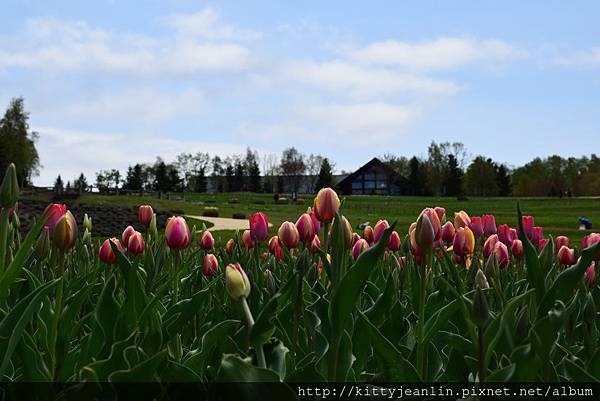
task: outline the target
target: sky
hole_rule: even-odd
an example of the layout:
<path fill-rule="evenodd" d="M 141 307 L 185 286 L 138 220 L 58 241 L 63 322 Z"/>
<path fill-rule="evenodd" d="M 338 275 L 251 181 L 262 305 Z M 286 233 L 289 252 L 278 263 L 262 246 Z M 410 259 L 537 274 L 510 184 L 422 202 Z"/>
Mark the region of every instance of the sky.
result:
<path fill-rule="evenodd" d="M 93 182 L 99 169 L 119 168 L 124 172 L 130 164 L 154 161 L 158 155 L 170 162 L 181 152 L 206 152 L 223 156 L 245 153 L 248 146 L 263 155 L 278 154 L 292 145 L 305 154 L 317 153 L 334 160 L 337 171 L 355 169 L 375 156 L 391 153 L 401 156 L 425 156 L 430 142 L 462 141 L 471 156 L 484 155 L 514 167 L 548 155 L 579 156 L 593 153 L 600 134 L 600 1 L 560 1 L 368 1 L 229 1 L 209 2 L 185 0 L 158 1 L 98 0 L 93 2 L 63 1 L 4 0 L 0 14 L 0 109 L 6 109 L 12 97 L 24 96 L 32 130 L 39 132 L 38 149 L 42 168 L 35 185 L 51 185 L 59 173 L 66 182 L 82 172 Z"/>

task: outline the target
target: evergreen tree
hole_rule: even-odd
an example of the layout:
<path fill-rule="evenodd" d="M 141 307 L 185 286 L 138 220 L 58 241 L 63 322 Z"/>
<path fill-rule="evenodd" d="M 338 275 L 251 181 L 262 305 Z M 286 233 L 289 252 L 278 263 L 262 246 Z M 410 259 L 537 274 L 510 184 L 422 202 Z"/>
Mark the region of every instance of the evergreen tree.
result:
<path fill-rule="evenodd" d="M 234 168 L 230 161 L 229 163 L 228 161 L 225 171 L 226 183 L 226 191 L 229 192 L 233 192 L 235 187 L 234 172 Z"/>
<path fill-rule="evenodd" d="M 154 171 L 154 179 L 153 188 L 158 191 L 165 192 L 170 191 L 170 184 L 167 166 L 161 159 L 155 165 L 153 169 Z"/>
<path fill-rule="evenodd" d="M 496 180 L 498 187 L 498 196 L 509 196 L 512 190 L 511 185 L 511 179 L 510 174 L 507 168 L 504 164 L 501 164 L 496 166 Z"/>
<path fill-rule="evenodd" d="M 462 186 L 462 179 L 463 173 L 458 164 L 458 162 L 454 155 L 449 154 L 447 158 L 446 169 L 444 176 L 444 180 L 445 196 L 457 196 L 461 194 Z"/>
<path fill-rule="evenodd" d="M 322 161 L 317 180 L 314 189 L 317 193 L 320 189 L 328 187 L 333 187 L 334 183 L 332 168 L 328 158 L 324 158 Z"/>
<path fill-rule="evenodd" d="M 53 189 L 53 193 L 61 195 L 64 191 L 64 186 L 63 181 L 60 175 L 59 174 L 55 181 Z"/>
<path fill-rule="evenodd" d="M 88 187 L 87 179 L 86 178 L 82 172 L 79 177 L 74 181 L 74 185 L 73 186 L 75 190 L 79 193 L 82 193 L 87 191 Z"/>
<path fill-rule="evenodd" d="M 207 181 L 205 173 L 205 168 L 201 167 L 197 173 L 194 178 L 194 189 L 196 192 L 205 193 L 207 190 Z"/>
<path fill-rule="evenodd" d="M 0 171 L 2 175 L 10 163 L 14 163 L 17 169 L 17 177 L 21 187 L 29 184 L 31 180 L 31 176 L 37 174 L 39 169 L 39 158 L 38 153 L 35 147 L 35 142 L 38 138 L 38 133 L 33 131 L 30 132 L 28 123 L 29 113 L 25 112 L 24 107 L 24 99 L 19 97 L 11 100 L 9 106 L 4 115 L 0 120 Z"/>
<path fill-rule="evenodd" d="M 417 157 L 412 157 L 409 162 L 408 191 L 409 195 L 421 196 L 425 195 L 425 191 L 426 177 L 425 167 L 422 162 L 421 163 Z"/>
<path fill-rule="evenodd" d="M 123 187 L 124 189 L 135 190 L 139 190 L 143 189 L 144 179 L 144 173 L 142 165 L 138 163 L 133 166 L 134 167 L 129 166 Z"/>
<path fill-rule="evenodd" d="M 245 190 L 245 181 L 244 166 L 241 160 L 237 159 L 235 163 L 234 171 L 233 190 L 234 192 L 241 191 Z"/>
<path fill-rule="evenodd" d="M 465 189 L 467 194 L 477 196 L 498 196 L 498 185 L 496 181 L 496 167 L 492 160 L 479 155 L 472 162 L 467 169 L 465 176 Z"/>

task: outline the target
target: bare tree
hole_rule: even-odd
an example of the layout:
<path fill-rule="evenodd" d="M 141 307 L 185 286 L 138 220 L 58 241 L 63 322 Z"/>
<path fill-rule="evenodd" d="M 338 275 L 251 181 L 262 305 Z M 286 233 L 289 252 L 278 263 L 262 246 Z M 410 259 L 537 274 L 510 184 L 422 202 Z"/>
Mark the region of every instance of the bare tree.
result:
<path fill-rule="evenodd" d="M 306 192 L 309 193 L 313 192 L 317 181 L 319 172 L 323 163 L 324 158 L 320 155 L 310 154 L 306 159 L 306 175 L 307 173 L 306 182 Z"/>
<path fill-rule="evenodd" d="M 281 167 L 281 173 L 286 179 L 291 190 L 297 193 L 302 176 L 306 170 L 306 165 L 304 159 L 304 155 L 295 148 L 291 147 L 284 150 L 282 154 L 280 169 Z"/>

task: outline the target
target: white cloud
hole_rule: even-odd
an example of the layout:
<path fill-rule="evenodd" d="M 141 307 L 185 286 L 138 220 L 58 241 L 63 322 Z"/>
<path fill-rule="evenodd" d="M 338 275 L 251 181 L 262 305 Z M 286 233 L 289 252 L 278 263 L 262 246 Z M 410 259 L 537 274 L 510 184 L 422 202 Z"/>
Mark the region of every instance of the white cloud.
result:
<path fill-rule="evenodd" d="M 17 67 L 47 70 L 122 73 L 133 75 L 172 76 L 210 72 L 238 72 L 250 68 L 255 62 L 249 49 L 233 41 L 214 41 L 202 36 L 189 34 L 185 31 L 177 31 L 177 34 L 159 38 L 125 32 L 111 31 L 91 26 L 85 22 L 60 20 L 55 18 L 33 18 L 26 22 L 24 32 L 14 37 L 3 38 L 0 42 L 0 67 Z M 216 25 L 219 21 L 215 20 L 211 23 L 216 30 L 217 34 L 224 38 L 227 36 L 223 32 L 219 34 Z M 225 31 L 235 33 L 232 27 L 224 25 Z"/>
<path fill-rule="evenodd" d="M 568 65 L 584 66 L 595 67 L 600 66 L 600 47 L 594 47 L 587 51 L 577 53 L 571 56 L 557 58 L 555 61 L 557 64 Z"/>
<path fill-rule="evenodd" d="M 392 66 L 399 66 L 414 70 L 422 70 L 429 71 L 456 68 L 472 62 L 496 62 L 526 56 L 525 52 L 504 41 L 494 39 L 478 40 L 456 37 L 442 37 L 435 40 L 419 42 L 406 42 L 391 40 L 376 42 L 361 48 L 354 48 L 343 45 L 339 48 L 348 58 L 361 63 Z"/>
<path fill-rule="evenodd" d="M 39 126 L 34 126 L 34 130 L 40 132 L 40 138 L 37 146 L 41 163 L 43 167 L 40 176 L 34 179 L 36 185 L 52 185 L 57 175 L 60 174 L 65 182 L 74 178 L 82 172 L 87 176 L 89 182 L 94 182 L 96 172 L 102 169 L 117 168 L 125 172 L 128 166 L 137 162 L 154 162 L 157 155 L 168 161 L 174 160 L 176 155 L 185 152 L 207 152 L 222 155 L 240 154 L 244 152 L 247 146 L 237 143 L 190 141 L 137 134 L 106 132 L 91 132 Z"/>
<path fill-rule="evenodd" d="M 206 8 L 196 13 L 188 14 L 175 14 L 161 19 L 169 26 L 185 36 L 197 36 L 212 40 L 255 40 L 262 37 L 261 33 L 252 30 L 242 29 L 227 24 L 222 21 L 218 12 L 211 8 Z"/>
<path fill-rule="evenodd" d="M 348 92 L 358 98 L 396 94 L 404 92 L 438 94 L 443 94 L 447 95 L 456 93 L 459 89 L 458 85 L 448 81 L 434 79 L 403 72 L 392 69 L 361 66 L 359 64 L 343 60 L 336 60 L 319 63 L 312 61 L 301 61 L 288 64 L 287 69 L 287 76 L 293 80 L 314 85 L 321 89 L 334 90 Z"/>

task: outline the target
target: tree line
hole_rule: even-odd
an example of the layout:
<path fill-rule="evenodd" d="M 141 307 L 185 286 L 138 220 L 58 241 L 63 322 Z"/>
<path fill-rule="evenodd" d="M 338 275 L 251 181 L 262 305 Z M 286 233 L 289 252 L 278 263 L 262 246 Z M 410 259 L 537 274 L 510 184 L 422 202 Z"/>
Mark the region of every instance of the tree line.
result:
<path fill-rule="evenodd" d="M 379 157 L 405 179 L 405 194 L 426 196 L 593 196 L 600 195 L 600 158 L 595 155 L 565 158 L 555 155 L 545 158 L 536 158 L 521 167 L 513 168 L 481 155 L 470 157 L 462 143 L 432 142 L 428 148 L 426 157 L 408 157 L 385 154 Z M 182 191 L 204 192 L 210 190 L 220 192 L 248 191 L 255 192 L 311 192 L 336 183 L 333 174 L 335 166 L 331 160 L 318 154 L 305 155 L 292 146 L 284 150 L 280 156 L 272 154 L 261 156 L 248 147 L 246 154 L 226 157 L 211 156 L 207 153 L 182 153 L 169 163 L 158 157 L 154 163 L 136 163 L 123 172 L 116 169 L 103 170 L 96 173 L 94 185 L 101 191 L 129 190 Z M 11 162 L 17 166 L 19 183 L 22 188 L 32 184 L 32 178 L 39 174 L 41 166 L 35 143 L 40 135 L 29 127 L 29 113 L 25 111 L 24 100 L 19 97 L 11 100 L 0 122 L 0 171 L 4 171 Z M 59 174 L 55 182 L 55 190 L 84 192 L 92 186 L 83 173 L 65 183 Z"/>

